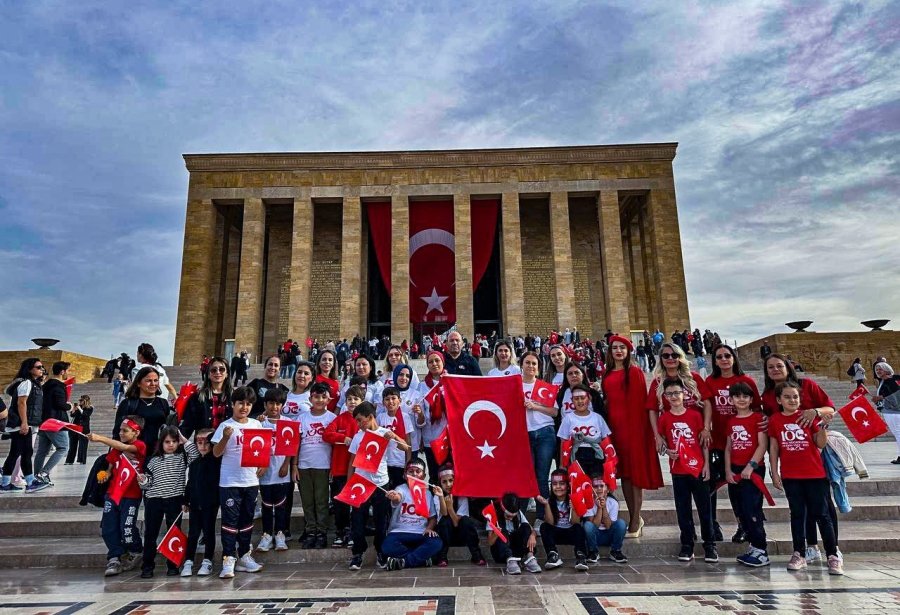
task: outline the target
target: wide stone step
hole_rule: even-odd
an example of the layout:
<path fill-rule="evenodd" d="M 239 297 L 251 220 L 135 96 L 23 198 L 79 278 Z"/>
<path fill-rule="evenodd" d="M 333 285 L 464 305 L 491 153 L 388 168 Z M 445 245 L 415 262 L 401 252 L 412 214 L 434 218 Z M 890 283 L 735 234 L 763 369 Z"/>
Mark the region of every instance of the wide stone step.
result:
<path fill-rule="evenodd" d="M 102 568 L 105 564 L 106 549 L 100 537 L 63 537 L 44 536 L 20 538 L 0 538 L 0 551 L 5 555 L 0 560 L 0 568 L 30 568 L 43 567 L 66 568 Z M 877 523 L 847 521 L 840 525 L 840 548 L 843 553 L 900 551 L 900 521 L 888 521 Z M 626 540 L 623 550 L 629 557 L 651 557 L 674 558 L 679 546 L 677 528 L 646 526 L 642 538 Z M 287 552 L 253 553 L 261 563 L 339 565 L 346 563 L 350 555 L 347 548 L 300 549 L 296 541 L 291 541 Z M 789 523 L 768 523 L 766 527 L 769 543 L 769 554 L 786 559 L 792 551 Z M 721 557 L 732 558 L 747 550 L 747 545 L 722 542 L 717 546 Z M 468 560 L 468 551 L 461 547 L 452 547 L 449 552 L 449 560 L 462 563 Z M 559 552 L 568 565 L 572 563 L 572 548 L 563 546 Z M 536 553 L 543 564 L 545 553 L 539 540 Z M 366 560 L 370 566 L 375 554 L 371 548 L 366 552 Z M 699 545 L 694 549 L 697 555 L 703 555 Z M 258 540 L 258 533 L 254 533 L 254 545 Z M 482 549 L 487 549 L 482 536 Z M 157 560 L 160 567 L 162 558 Z M 217 567 L 219 553 L 217 548 Z"/>

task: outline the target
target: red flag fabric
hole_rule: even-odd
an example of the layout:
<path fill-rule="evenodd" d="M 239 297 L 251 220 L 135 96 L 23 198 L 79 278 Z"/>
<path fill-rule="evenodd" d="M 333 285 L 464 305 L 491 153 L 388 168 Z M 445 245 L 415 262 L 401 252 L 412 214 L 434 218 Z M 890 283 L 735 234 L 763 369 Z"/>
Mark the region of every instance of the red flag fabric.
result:
<path fill-rule="evenodd" d="M 873 439 L 878 436 L 882 435 L 888 431 L 887 425 L 865 396 L 861 396 L 852 400 L 838 411 L 854 438 L 861 444 Z"/>
<path fill-rule="evenodd" d="M 446 375 L 441 380 L 456 473 L 454 493 L 470 497 L 494 497 L 511 491 L 520 497 L 532 497 L 538 494 L 524 411 L 524 396 L 521 376 L 481 377 Z"/>
<path fill-rule="evenodd" d="M 408 476 L 407 481 L 407 485 L 410 491 L 413 501 L 414 508 L 416 514 L 425 518 L 429 518 L 428 491 L 428 485 L 424 482 Z"/>
<path fill-rule="evenodd" d="M 338 381 L 329 378 L 321 374 L 316 376 L 315 381 L 318 382 L 325 383 L 329 388 L 331 392 L 329 401 L 327 405 L 327 408 L 332 411 L 336 409 L 339 398 L 340 385 Z"/>
<path fill-rule="evenodd" d="M 546 407 L 554 407 L 556 404 L 556 399 L 561 386 L 553 385 L 538 379 L 534 382 L 534 387 L 531 394 L 531 401 Z"/>
<path fill-rule="evenodd" d="M 387 417 L 392 420 L 392 424 L 386 426 L 399 437 L 405 440 L 407 435 L 405 423 L 405 419 L 403 415 L 402 410 L 398 409 L 393 417 L 386 413 Z"/>
<path fill-rule="evenodd" d="M 183 414 L 188 400 L 192 394 L 198 390 L 197 385 L 189 381 L 181 386 L 179 393 L 174 403 L 174 406 L 179 420 L 183 419 Z"/>
<path fill-rule="evenodd" d="M 430 443 L 432 452 L 439 466 L 445 463 L 449 455 L 450 449 L 450 441 L 448 427 L 447 429 L 446 425 L 438 437 Z"/>
<path fill-rule="evenodd" d="M 388 447 L 389 441 L 388 439 L 372 431 L 367 430 L 361 440 L 357 452 L 354 458 L 353 467 L 370 472 L 377 472 L 380 462 Z"/>
<path fill-rule="evenodd" d="M 684 438 L 679 438 L 676 447 L 677 454 L 682 466 L 693 476 L 697 477 L 701 474 L 703 466 L 703 458 L 699 451 L 688 443 Z"/>
<path fill-rule="evenodd" d="M 423 398 L 426 403 L 432 408 L 441 403 L 441 395 L 442 391 L 440 385 L 434 385 Z"/>
<path fill-rule="evenodd" d="M 117 472 L 113 473 L 107 493 L 111 500 L 118 505 L 121 501 L 121 499 L 131 485 L 137 478 L 137 470 L 125 454 L 120 454 L 118 461 L 116 463 Z"/>
<path fill-rule="evenodd" d="M 375 484 L 357 473 L 353 473 L 340 493 L 335 496 L 336 499 L 355 508 L 357 508 L 367 501 L 377 487 Z"/>
<path fill-rule="evenodd" d="M 63 381 L 66 389 L 66 402 L 70 401 L 73 389 L 75 382 L 75 377 L 71 377 Z"/>
<path fill-rule="evenodd" d="M 244 429 L 242 432 L 242 442 L 241 467 L 268 467 L 272 450 L 273 435 L 273 431 L 269 429 Z"/>
<path fill-rule="evenodd" d="M 584 471 L 580 464 L 576 460 L 568 468 L 568 474 L 570 486 L 570 500 L 574 511 L 579 518 L 587 514 L 588 510 L 593 507 L 595 503 L 592 484 L 590 478 Z"/>
<path fill-rule="evenodd" d="M 280 419 L 276 421 L 274 454 L 278 456 L 295 456 L 299 453 L 301 423 L 298 421 L 294 421 L 286 419 Z"/>
<path fill-rule="evenodd" d="M 562 440 L 560 450 L 560 468 L 568 468 L 572 461 L 573 443 L 572 438 L 567 438 L 569 439 Z"/>
<path fill-rule="evenodd" d="M 57 432 L 63 429 L 68 429 L 79 433 L 83 432 L 83 428 L 80 426 L 56 419 L 50 418 L 42 423 L 39 428 L 40 431 Z"/>
<path fill-rule="evenodd" d="M 417 201 L 409 204 L 409 320 L 414 323 L 437 322 L 452 323 L 456 320 L 454 206 L 452 201 L 435 201 L 423 202 Z"/>
<path fill-rule="evenodd" d="M 848 395 L 848 400 L 852 401 L 858 397 L 864 396 L 870 393 L 866 386 L 860 383 L 857 388 Z"/>
<path fill-rule="evenodd" d="M 507 538 L 500 529 L 497 523 L 497 513 L 493 502 L 491 502 L 483 509 L 482 514 L 487 524 L 489 530 L 494 532 L 502 542 L 508 542 Z"/>
<path fill-rule="evenodd" d="M 600 445 L 604 452 L 604 455 L 607 460 L 612 459 L 617 459 L 617 453 L 610 437 L 608 436 L 601 440 Z"/>
<path fill-rule="evenodd" d="M 603 479 L 607 486 L 610 492 L 616 491 L 617 485 L 617 458 L 613 457 L 606 460 L 603 467 L 604 472 Z"/>
<path fill-rule="evenodd" d="M 186 549 L 187 541 L 187 537 L 174 522 L 163 537 L 157 548 L 157 552 L 172 562 L 175 566 L 181 566 L 185 559 L 187 554 Z"/>

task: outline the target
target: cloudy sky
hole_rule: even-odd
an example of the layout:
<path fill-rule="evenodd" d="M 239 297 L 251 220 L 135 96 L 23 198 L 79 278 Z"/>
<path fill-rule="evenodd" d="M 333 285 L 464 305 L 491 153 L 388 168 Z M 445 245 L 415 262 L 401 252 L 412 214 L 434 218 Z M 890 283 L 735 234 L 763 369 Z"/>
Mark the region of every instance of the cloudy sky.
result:
<path fill-rule="evenodd" d="M 187 181 L 182 152 L 358 150 L 489 147 L 679 141 L 675 170 L 692 324 L 743 342 L 780 330 L 787 320 L 810 318 L 818 330 L 863 330 L 858 321 L 883 316 L 900 326 L 900 2 L 576 2 L 368 2 L 339 3 L 259 2 L 33 2 L 0 3 L 0 348 L 27 348 L 33 336 L 57 336 L 68 349 L 104 356 L 150 339 L 169 362 L 173 345 Z"/>

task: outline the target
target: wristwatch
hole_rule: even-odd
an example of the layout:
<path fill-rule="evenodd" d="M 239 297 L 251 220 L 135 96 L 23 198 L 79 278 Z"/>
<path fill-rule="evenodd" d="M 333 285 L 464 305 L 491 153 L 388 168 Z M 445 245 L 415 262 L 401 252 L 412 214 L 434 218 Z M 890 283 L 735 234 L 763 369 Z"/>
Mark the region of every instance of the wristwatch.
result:
<path fill-rule="evenodd" d="M 758 463 L 752 460 L 749 463 L 749 464 L 754 470 L 758 469 L 759 465 Z"/>

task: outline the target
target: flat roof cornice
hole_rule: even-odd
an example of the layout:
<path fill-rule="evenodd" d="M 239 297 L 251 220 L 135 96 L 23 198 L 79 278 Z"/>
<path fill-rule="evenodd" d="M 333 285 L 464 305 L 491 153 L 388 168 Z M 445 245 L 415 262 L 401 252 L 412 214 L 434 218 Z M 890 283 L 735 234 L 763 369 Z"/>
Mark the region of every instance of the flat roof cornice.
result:
<path fill-rule="evenodd" d="M 677 143 L 650 143 L 644 144 L 567 146 L 549 147 L 403 151 L 248 153 L 183 154 L 188 172 L 227 171 L 308 170 L 356 170 L 401 168 L 542 165 L 664 161 L 671 162 L 676 155 Z"/>

